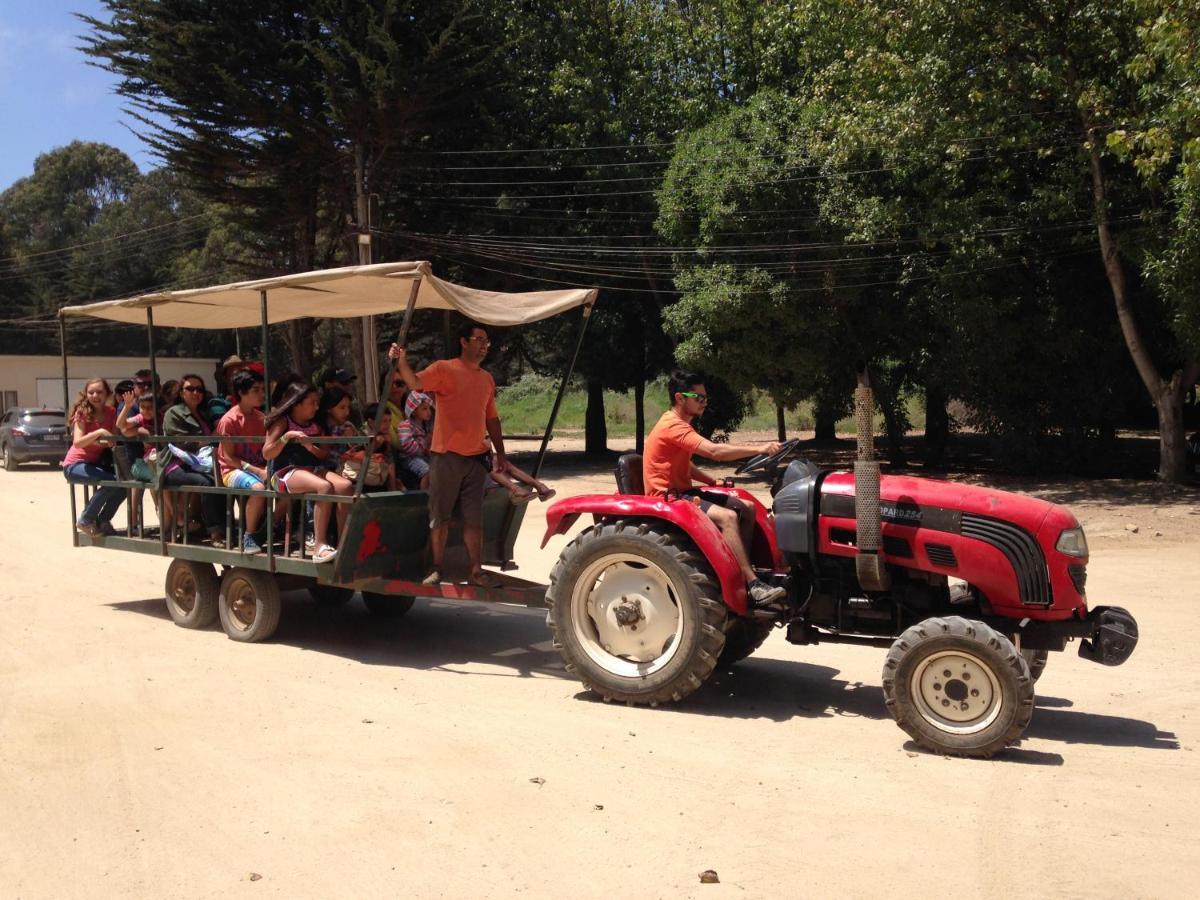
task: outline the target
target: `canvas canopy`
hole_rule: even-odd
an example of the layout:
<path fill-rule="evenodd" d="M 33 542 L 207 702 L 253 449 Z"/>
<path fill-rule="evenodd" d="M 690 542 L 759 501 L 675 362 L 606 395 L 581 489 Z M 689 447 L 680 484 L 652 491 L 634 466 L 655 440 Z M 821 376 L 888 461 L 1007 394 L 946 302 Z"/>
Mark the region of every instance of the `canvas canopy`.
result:
<path fill-rule="evenodd" d="M 90 317 L 141 325 L 147 322 L 146 309 L 152 309 L 155 326 L 206 329 L 227 329 L 259 326 L 262 320 L 261 291 L 267 291 L 267 319 L 272 324 L 302 318 L 352 318 L 404 311 L 415 284 L 417 309 L 455 310 L 482 324 L 503 327 L 531 323 L 595 301 L 596 289 L 576 289 L 510 293 L 479 290 L 448 282 L 433 275 L 428 261 L 411 261 L 329 269 L 190 290 L 151 293 L 137 297 L 62 308 L 59 314 L 65 317 Z"/>

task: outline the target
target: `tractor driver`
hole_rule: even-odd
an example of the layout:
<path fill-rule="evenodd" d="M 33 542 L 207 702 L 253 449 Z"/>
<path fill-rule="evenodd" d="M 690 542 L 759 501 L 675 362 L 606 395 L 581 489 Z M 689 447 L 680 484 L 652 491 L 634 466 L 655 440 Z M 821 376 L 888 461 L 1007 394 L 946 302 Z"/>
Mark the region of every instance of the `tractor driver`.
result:
<path fill-rule="evenodd" d="M 712 443 L 694 430 L 692 423 L 705 409 L 708 399 L 701 375 L 674 370 L 668 383 L 671 406 L 661 417 L 646 439 L 643 460 L 644 489 L 647 495 L 657 497 L 696 497 L 701 509 L 716 526 L 734 555 L 746 580 L 748 594 L 755 604 L 768 604 L 782 599 L 786 593 L 784 588 L 767 584 L 759 578 L 750 561 L 748 551 L 753 533 L 753 513 L 749 506 L 737 498 L 723 493 L 707 492 L 692 485 L 694 480 L 705 486 L 715 486 L 718 481 L 691 462 L 693 453 L 718 462 L 731 461 L 763 453 L 772 454 L 779 450 L 780 444 L 774 441 L 764 445 Z"/>

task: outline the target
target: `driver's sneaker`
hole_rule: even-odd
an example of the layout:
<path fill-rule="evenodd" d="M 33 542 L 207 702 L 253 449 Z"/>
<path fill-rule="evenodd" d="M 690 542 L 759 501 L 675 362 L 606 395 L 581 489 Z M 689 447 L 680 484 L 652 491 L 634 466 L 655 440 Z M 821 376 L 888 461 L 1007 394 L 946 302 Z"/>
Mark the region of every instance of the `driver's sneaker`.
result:
<path fill-rule="evenodd" d="M 781 586 L 773 586 L 759 579 L 756 579 L 748 585 L 748 594 L 754 604 L 759 606 L 768 605 L 781 601 L 786 597 L 786 589 Z"/>

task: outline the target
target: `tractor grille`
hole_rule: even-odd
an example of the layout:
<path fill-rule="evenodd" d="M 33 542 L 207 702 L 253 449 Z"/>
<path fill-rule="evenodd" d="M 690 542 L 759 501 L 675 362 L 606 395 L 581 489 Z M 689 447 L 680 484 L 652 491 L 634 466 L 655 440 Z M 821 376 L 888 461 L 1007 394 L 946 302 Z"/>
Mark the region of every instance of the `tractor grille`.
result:
<path fill-rule="evenodd" d="M 1082 596 L 1085 594 L 1085 588 L 1087 577 L 1086 566 L 1079 564 L 1068 565 L 1068 573 L 1078 593 Z"/>
<path fill-rule="evenodd" d="M 925 546 L 926 553 L 931 563 L 939 566 L 951 568 L 957 567 L 957 561 L 953 548 L 947 545 L 941 544 L 926 543 Z"/>
<path fill-rule="evenodd" d="M 1043 554 L 1034 537 L 1023 529 L 1009 522 L 971 513 L 964 513 L 962 517 L 962 535 L 990 544 L 1001 551 L 1013 567 L 1017 579 L 1021 603 L 1033 606 L 1048 606 L 1053 602 Z"/>

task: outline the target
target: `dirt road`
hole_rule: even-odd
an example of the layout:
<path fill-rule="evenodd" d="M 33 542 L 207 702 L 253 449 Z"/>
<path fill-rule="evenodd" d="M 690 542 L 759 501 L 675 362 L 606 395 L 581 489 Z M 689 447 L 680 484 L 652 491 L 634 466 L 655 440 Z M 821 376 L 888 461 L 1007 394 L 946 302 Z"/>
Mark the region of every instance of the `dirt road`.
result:
<path fill-rule="evenodd" d="M 1072 501 L 1093 544 L 1088 586 L 1093 601 L 1127 605 L 1140 620 L 1142 643 L 1126 666 L 1107 670 L 1068 653 L 1052 655 L 1029 732 L 1020 746 L 991 761 L 950 760 L 918 752 L 887 716 L 879 686 L 883 651 L 833 646 L 795 648 L 775 634 L 757 656 L 718 676 L 690 701 L 672 708 L 634 709 L 597 703 L 563 673 L 539 611 L 421 601 L 404 620 L 380 623 L 356 601 L 339 610 L 316 609 L 304 593 L 289 594 L 278 636 L 268 644 L 241 646 L 214 632 L 173 627 L 162 604 L 163 559 L 72 547 L 61 474 L 33 467 L 0 478 L 0 897 L 562 897 L 1089 896 L 1191 896 L 1200 875 L 1200 765 L 1200 682 L 1195 643 L 1200 585 L 1200 514 L 1195 495 L 1123 484 L 1041 486 Z M 523 576 L 543 580 L 564 540 L 538 551 L 544 507 L 534 503 L 516 553 Z M 560 495 L 611 489 L 609 477 L 559 475 Z M 700 884 L 698 872 L 716 869 L 721 884 Z"/>

